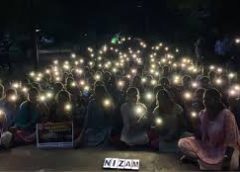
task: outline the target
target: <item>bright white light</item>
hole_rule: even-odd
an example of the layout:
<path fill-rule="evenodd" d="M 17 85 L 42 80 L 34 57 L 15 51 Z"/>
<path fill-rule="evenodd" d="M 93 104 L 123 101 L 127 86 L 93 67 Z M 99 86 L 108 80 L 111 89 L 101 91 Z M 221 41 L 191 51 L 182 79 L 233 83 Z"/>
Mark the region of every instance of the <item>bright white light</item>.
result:
<path fill-rule="evenodd" d="M 72 53 L 71 56 L 74 60 L 76 58 L 76 54 L 74 53 Z"/>
<path fill-rule="evenodd" d="M 157 125 L 162 125 L 163 122 L 162 118 L 156 118 L 156 120 L 155 121 Z"/>
<path fill-rule="evenodd" d="M 193 88 L 197 88 L 198 87 L 198 83 L 196 82 L 192 82 L 192 86 Z"/>
<path fill-rule="evenodd" d="M 217 78 L 219 79 L 215 79 L 217 80 L 215 81 L 217 85 L 221 85 L 223 81 L 221 80 L 223 79 Z"/>
<path fill-rule="evenodd" d="M 108 107 L 112 104 L 111 103 L 110 99 L 107 99 L 103 100 L 103 105 L 104 107 Z"/>
<path fill-rule="evenodd" d="M 192 113 L 191 111 L 191 116 L 192 118 L 196 118 L 197 117 L 197 113 L 193 111 Z"/>
<path fill-rule="evenodd" d="M 236 38 L 235 41 L 236 44 L 239 44 L 240 43 L 240 39 L 238 38 Z"/>
<path fill-rule="evenodd" d="M 233 79 L 235 76 L 235 74 L 233 73 L 229 73 L 228 77 L 231 79 Z"/>
<path fill-rule="evenodd" d="M 190 100 L 192 98 L 192 94 L 190 92 L 186 92 L 184 93 L 184 97 L 186 100 Z"/>
<path fill-rule="evenodd" d="M 67 111 L 71 111 L 72 107 L 73 106 L 69 103 L 68 103 L 64 106 L 64 110 Z"/>
<path fill-rule="evenodd" d="M 145 94 L 145 96 L 146 100 L 150 101 L 153 100 L 153 96 L 154 97 L 152 93 L 149 92 Z"/>

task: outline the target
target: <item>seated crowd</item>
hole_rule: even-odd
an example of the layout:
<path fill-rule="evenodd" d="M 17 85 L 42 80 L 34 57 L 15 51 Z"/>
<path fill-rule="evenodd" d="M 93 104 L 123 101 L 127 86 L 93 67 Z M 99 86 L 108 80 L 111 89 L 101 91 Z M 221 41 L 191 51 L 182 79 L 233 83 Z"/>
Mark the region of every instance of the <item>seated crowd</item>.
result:
<path fill-rule="evenodd" d="M 0 108 L 1 144 L 3 148 L 27 144 L 33 144 L 36 140 L 36 123 L 73 122 L 75 147 L 85 146 L 102 147 L 112 145 L 122 149 L 130 149 L 134 147 L 147 148 L 157 151 L 164 152 L 179 153 L 179 149 L 187 157 L 198 160 L 200 166 L 207 168 L 217 168 L 223 161 L 229 147 L 239 151 L 240 139 L 239 135 L 240 119 L 240 112 L 239 95 L 240 89 L 237 84 L 234 89 L 229 92 L 228 88 L 234 85 L 234 81 L 228 78 L 227 73 L 204 68 L 204 72 L 188 73 L 184 70 L 175 69 L 174 66 L 164 64 L 157 67 L 149 67 L 158 73 L 148 72 L 148 65 L 155 65 L 154 61 L 144 64 L 137 64 L 134 57 L 121 71 L 110 70 L 90 65 L 81 64 L 82 58 L 78 61 L 64 62 L 63 69 L 56 60 L 44 73 L 32 73 L 21 82 L 0 85 Z"/>

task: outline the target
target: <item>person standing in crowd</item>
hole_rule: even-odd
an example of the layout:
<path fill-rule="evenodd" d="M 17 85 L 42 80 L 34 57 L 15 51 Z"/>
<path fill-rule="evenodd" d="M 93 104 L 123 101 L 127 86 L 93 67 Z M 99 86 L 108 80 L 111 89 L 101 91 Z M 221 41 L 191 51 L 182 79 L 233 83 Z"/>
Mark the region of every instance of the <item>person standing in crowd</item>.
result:
<path fill-rule="evenodd" d="M 204 101 L 203 99 L 205 109 L 200 112 L 198 117 L 199 119 L 198 126 L 198 130 L 196 130 L 195 135 L 191 137 L 183 138 L 179 140 L 178 145 L 181 151 L 186 155 L 193 158 L 196 158 L 198 161 L 201 169 L 214 170 L 221 170 L 222 164 L 226 150 L 228 146 L 234 148 L 239 149 L 239 141 L 240 141 L 238 128 L 233 114 L 225 107 L 221 101 L 221 96 L 219 92 L 215 89 L 210 89 L 205 92 L 204 97 Z"/>

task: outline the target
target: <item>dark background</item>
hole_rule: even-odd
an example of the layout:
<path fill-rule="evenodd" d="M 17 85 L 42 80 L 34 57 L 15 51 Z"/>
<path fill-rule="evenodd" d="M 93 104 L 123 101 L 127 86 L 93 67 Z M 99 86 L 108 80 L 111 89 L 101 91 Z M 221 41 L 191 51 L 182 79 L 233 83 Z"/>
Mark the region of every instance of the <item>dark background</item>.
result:
<path fill-rule="evenodd" d="M 12 38 L 20 42 L 28 37 L 33 23 L 35 27 L 40 28 L 42 33 L 54 37 L 56 44 L 63 45 L 67 43 L 74 44 L 89 44 L 96 41 L 110 37 L 114 34 L 119 33 L 130 35 L 137 36 L 151 40 L 158 40 L 173 41 L 178 44 L 185 45 L 192 44 L 200 35 L 212 39 L 226 34 L 233 35 L 237 35 L 240 27 L 239 12 L 239 1 L 227 0 L 1 0 L 0 5 L 0 36 L 6 33 L 10 33 Z"/>

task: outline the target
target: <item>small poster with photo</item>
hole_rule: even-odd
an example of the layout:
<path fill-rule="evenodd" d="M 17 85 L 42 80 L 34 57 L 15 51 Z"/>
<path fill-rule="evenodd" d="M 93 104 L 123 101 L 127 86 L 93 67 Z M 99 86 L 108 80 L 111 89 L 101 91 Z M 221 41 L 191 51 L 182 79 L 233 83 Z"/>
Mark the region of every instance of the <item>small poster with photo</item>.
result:
<path fill-rule="evenodd" d="M 59 123 L 51 123 L 37 124 L 36 127 L 36 139 L 37 147 L 40 148 L 73 148 L 74 139 L 73 130 L 73 123 L 71 122 L 63 122 Z"/>

